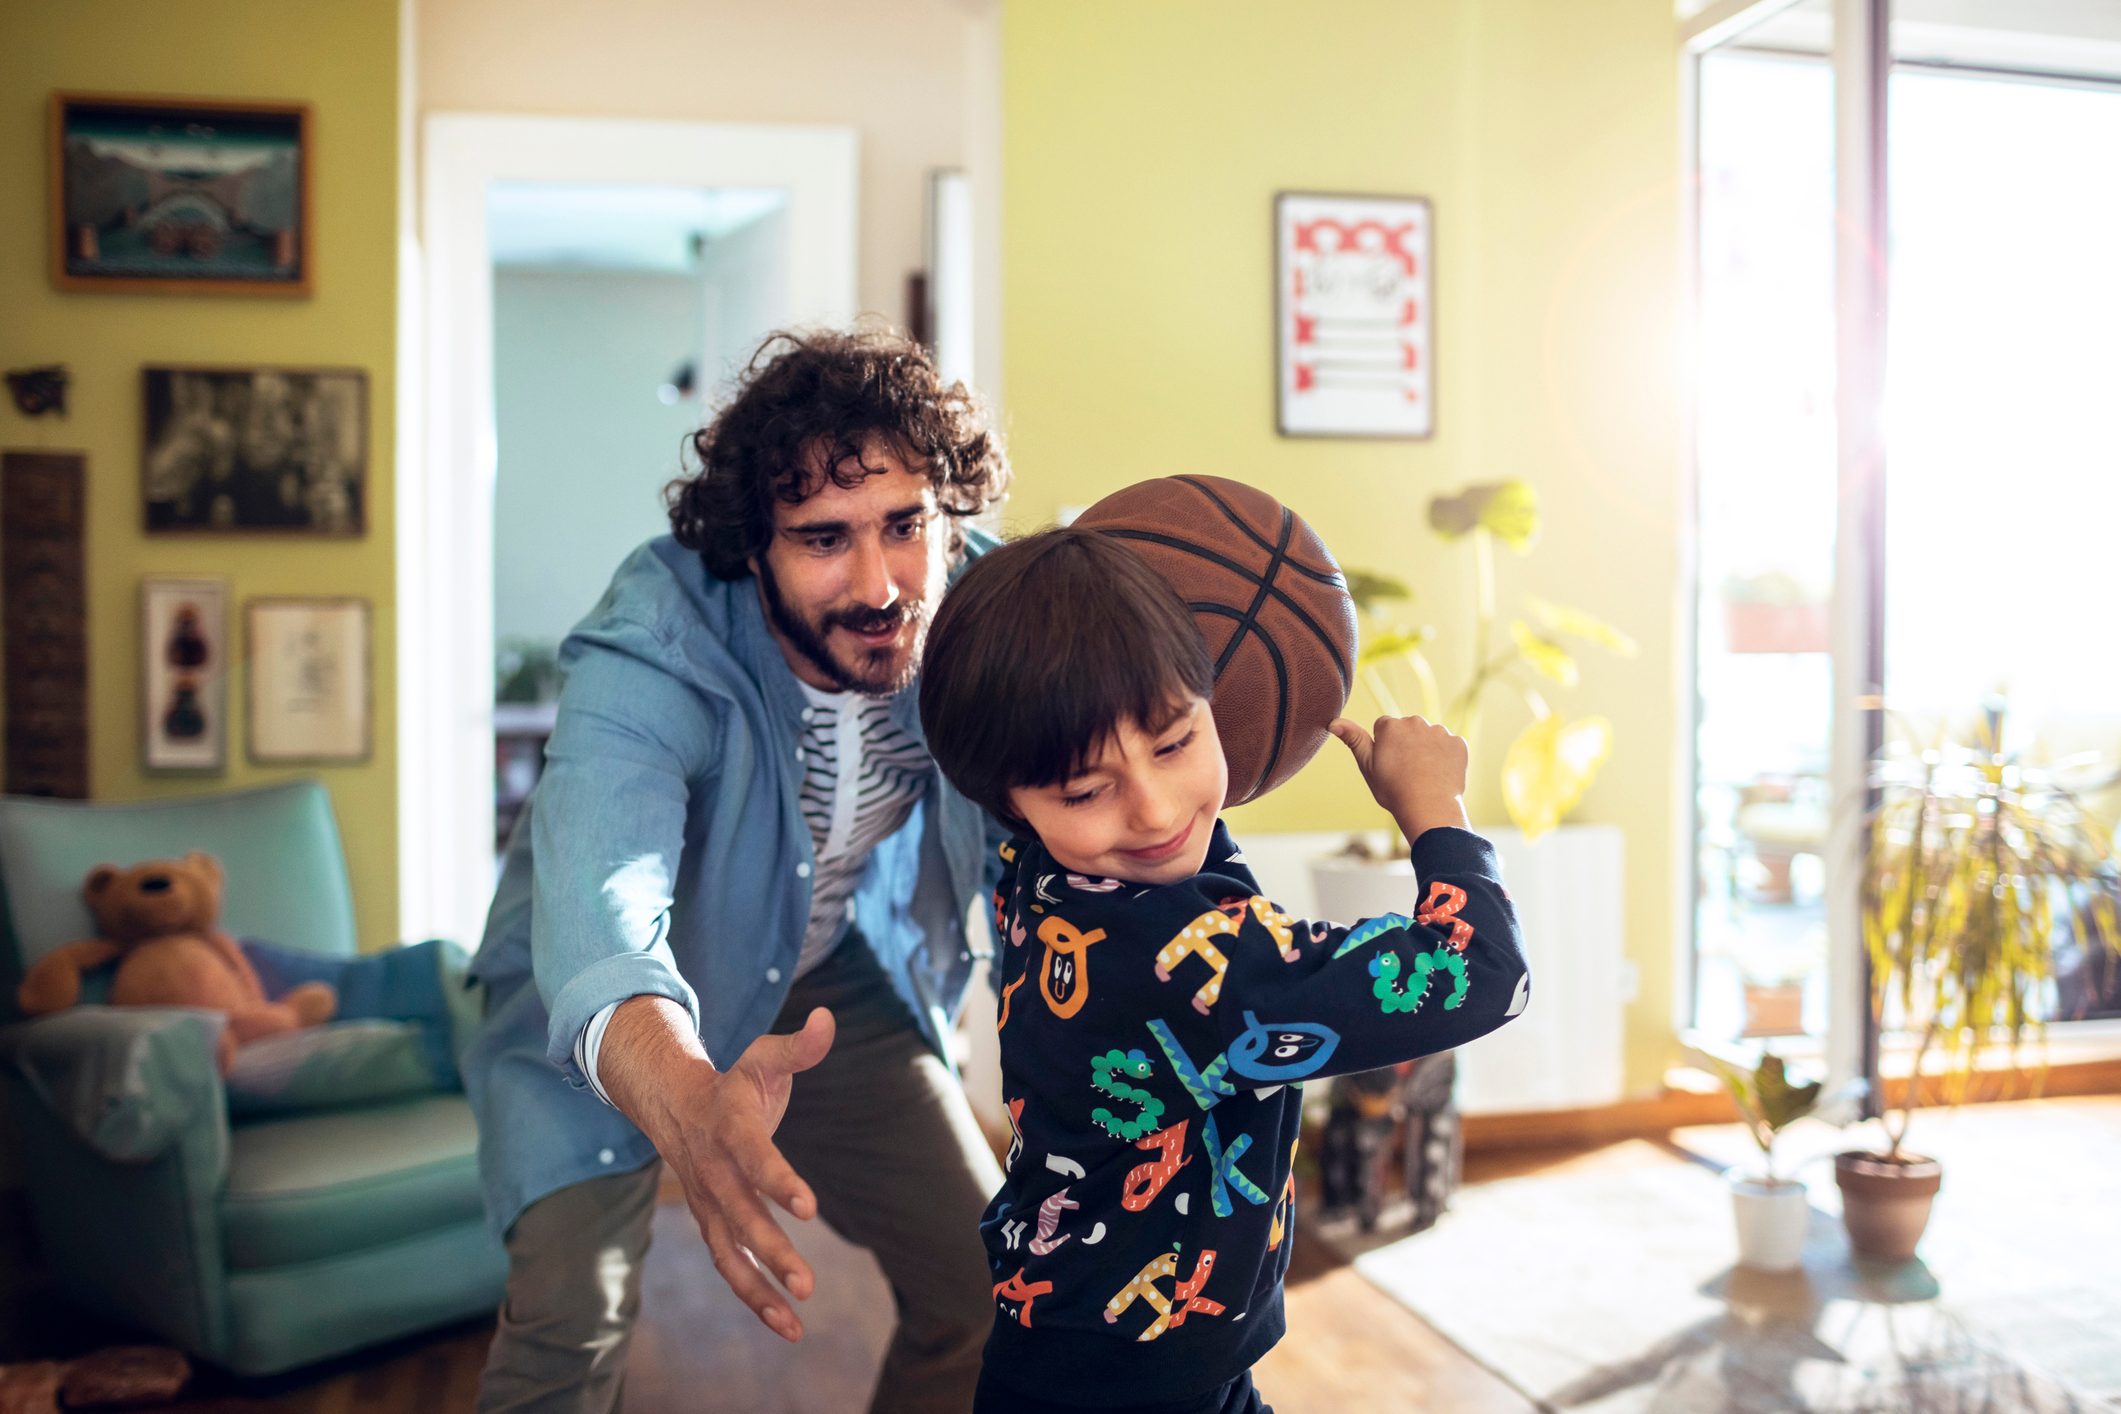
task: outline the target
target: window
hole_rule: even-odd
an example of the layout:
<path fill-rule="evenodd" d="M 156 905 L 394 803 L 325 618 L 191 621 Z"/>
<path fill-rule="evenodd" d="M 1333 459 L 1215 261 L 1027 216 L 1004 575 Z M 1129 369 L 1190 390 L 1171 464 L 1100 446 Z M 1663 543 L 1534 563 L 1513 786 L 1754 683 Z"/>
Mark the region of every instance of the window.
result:
<path fill-rule="evenodd" d="M 1861 801 L 1861 781 L 1831 759 L 1837 695 L 1869 691 L 1860 667 L 1835 669 L 1836 536 L 1865 534 L 1836 420 L 1837 262 L 1864 260 L 1890 272 L 1883 396 L 1884 520 L 1858 558 L 1883 565 L 1883 599 L 1866 630 L 1881 645 L 1891 731 L 1926 741 L 1941 727 L 1967 728 L 1992 693 L 2008 695 L 2008 745 L 2038 762 L 2090 751 L 2121 762 L 2121 658 L 2096 628 L 2112 599 L 2111 549 L 2121 514 L 2121 372 L 2121 164 L 2121 19 L 2037 0 L 1951 6 L 1920 0 L 1895 4 L 1884 150 L 1890 238 L 1874 252 L 1836 208 L 1836 154 L 1864 150 L 1847 111 L 1836 121 L 1832 17 L 1868 7 L 1766 2 L 1757 26 L 1718 11 L 1726 43 L 1699 53 L 1695 70 L 1697 309 L 1695 780 L 1697 869 L 1686 1017 L 1705 1038 L 1800 1037 L 1826 1048 L 1855 976 L 1853 929 L 1834 927 L 1834 879 L 1858 864 L 1852 845 L 1828 828 Z M 2064 1012 L 2121 1016 L 2121 968 L 2064 982 Z"/>

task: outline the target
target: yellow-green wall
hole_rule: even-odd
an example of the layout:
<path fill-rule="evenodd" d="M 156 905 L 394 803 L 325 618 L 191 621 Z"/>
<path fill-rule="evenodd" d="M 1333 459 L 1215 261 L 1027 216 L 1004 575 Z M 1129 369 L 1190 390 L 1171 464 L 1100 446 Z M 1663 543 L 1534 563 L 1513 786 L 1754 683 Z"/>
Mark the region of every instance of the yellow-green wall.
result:
<path fill-rule="evenodd" d="M 1680 497 L 1679 396 L 1671 356 L 1681 276 L 1678 65 L 1670 0 L 1338 0 L 1331 6 L 1242 0 L 1014 0 L 1004 13 L 1004 375 L 1018 485 L 1009 520 L 1026 529 L 1140 477 L 1199 471 L 1251 481 L 1297 507 L 1349 565 L 1394 569 L 1417 588 L 1416 618 L 1439 626 L 1447 682 L 1466 664 L 1470 568 L 1424 529 L 1426 499 L 1466 483 L 1520 475 L 1536 484 L 1546 518 L 1542 541 L 1527 560 L 1502 565 L 1501 588 L 1571 602 L 1624 626 L 1644 647 L 1633 662 L 1589 661 L 1566 709 L 1614 719 L 1616 755 L 1574 819 L 1624 827 L 1627 934 L 1641 989 L 1627 1016 L 1627 1085 L 1653 1089 L 1670 1054 L 1675 960 L 1674 874 Z M 1438 432 L 1426 442 L 1287 440 L 1274 433 L 1271 199 L 1281 189 L 1427 195 L 1435 208 Z M 1239 829 L 1313 831 L 1380 821 L 1342 751 L 1330 742 L 1316 763 L 1271 799 L 1235 813 Z M 1498 697 L 1485 730 L 1489 760 L 1525 718 Z M 1475 821 L 1501 817 L 1494 788 L 1476 762 Z"/>
<path fill-rule="evenodd" d="M 69 416 L 31 420 L 0 406 L 0 447 L 80 450 L 87 453 L 92 793 L 96 799 L 133 799 L 260 783 L 293 773 L 252 767 L 244 758 L 243 677 L 230 682 L 230 767 L 221 778 L 151 777 L 142 772 L 138 741 L 138 585 L 143 574 L 221 576 L 231 584 L 233 637 L 239 644 L 241 602 L 258 595 L 360 595 L 374 604 L 374 755 L 366 765 L 319 769 L 332 791 L 352 873 L 361 939 L 371 949 L 394 940 L 397 911 L 393 505 L 399 0 L 343 0 L 298 7 L 258 0 L 99 0 L 92 4 L 7 4 L 0 45 L 0 261 L 0 367 L 63 362 L 73 371 Z M 307 102 L 313 106 L 315 294 L 306 299 L 58 293 L 46 278 L 47 96 L 53 89 Z M 358 541 L 147 537 L 139 526 L 140 368 L 144 363 L 345 364 L 369 373 L 369 529 Z"/>
<path fill-rule="evenodd" d="M 1679 493 L 1678 392 L 1670 358 L 1680 271 L 1677 68 L 1669 0 L 1338 0 L 1330 6 L 1243 0 L 1011 0 L 1004 30 L 1004 351 L 1021 526 L 1140 477 L 1199 470 L 1253 481 L 1299 507 L 1349 564 L 1400 569 L 1418 588 L 1417 616 L 1446 630 L 1445 669 L 1462 665 L 1465 569 L 1422 528 L 1426 497 L 1469 481 L 1527 475 L 1542 493 L 1547 530 L 1531 559 L 1504 565 L 1503 588 L 1572 601 L 1624 625 L 1645 647 L 1632 663 L 1591 660 L 1567 707 L 1614 718 L 1617 754 L 1576 818 L 1626 829 L 1628 938 L 1642 984 L 1628 1027 L 1630 1088 L 1648 1089 L 1668 1055 L 1674 960 Z M 98 798 L 137 798 L 268 779 L 242 760 L 241 678 L 232 684 L 230 773 L 214 782 L 144 776 L 137 752 L 136 586 L 147 572 L 226 576 L 237 602 L 258 594 L 361 594 L 375 602 L 375 759 L 326 772 L 345 832 L 365 944 L 388 942 L 395 925 L 393 483 L 398 2 L 351 0 L 289 12 L 258 0 L 101 0 L 95 5 L 13 5 L 0 55 L 0 188 L 29 219 L 0 222 L 0 364 L 69 363 L 75 410 L 62 424 L 0 410 L 0 447 L 76 447 L 90 454 L 92 777 Z M 308 300 L 58 294 L 45 281 L 43 98 L 56 88 L 307 100 L 315 106 L 317 293 Z M 1436 203 L 1439 432 L 1423 443 L 1284 440 L 1273 433 L 1270 200 L 1277 189 L 1421 193 Z M 356 364 L 371 374 L 370 530 L 356 542 L 148 538 L 138 530 L 138 369 L 144 362 Z M 1252 830 L 1329 829 L 1373 819 L 1353 770 L 1333 752 L 1237 822 Z M 1477 819 L 1500 815 L 1484 773 L 1472 796 Z M 1506 741 L 1520 717 L 1504 706 L 1487 730 Z"/>

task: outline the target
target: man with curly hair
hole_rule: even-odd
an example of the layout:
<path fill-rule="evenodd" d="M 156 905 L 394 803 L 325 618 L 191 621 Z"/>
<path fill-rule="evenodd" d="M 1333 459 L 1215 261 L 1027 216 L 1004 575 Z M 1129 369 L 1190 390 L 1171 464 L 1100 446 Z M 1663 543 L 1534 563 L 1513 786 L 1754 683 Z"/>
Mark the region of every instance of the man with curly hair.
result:
<path fill-rule="evenodd" d="M 993 542 L 964 524 L 1004 494 L 1009 468 L 981 410 L 962 384 L 943 386 L 923 349 L 895 335 L 863 330 L 774 335 L 759 349 L 728 406 L 692 440 L 699 470 L 668 488 L 672 532 L 637 549 L 559 652 L 566 678 L 543 775 L 511 841 L 474 972 L 488 987 L 485 1016 L 465 1061 L 490 1215 L 505 1236 L 511 1272 L 481 1390 L 480 1410 L 607 1411 L 617 1404 L 661 1170 L 678 1180 L 722 1278 L 771 1330 L 794 1342 L 816 1278 L 769 1208 L 826 1222 L 876 1255 L 895 1295 L 898 1321 L 870 1407 L 874 1412 L 967 1410 L 992 1309 L 977 1218 L 1001 1177 L 957 1081 L 948 1041 L 973 959 L 964 922 L 993 886 L 991 821 L 938 774 L 922 737 L 914 681 L 928 625 L 950 576 Z"/>

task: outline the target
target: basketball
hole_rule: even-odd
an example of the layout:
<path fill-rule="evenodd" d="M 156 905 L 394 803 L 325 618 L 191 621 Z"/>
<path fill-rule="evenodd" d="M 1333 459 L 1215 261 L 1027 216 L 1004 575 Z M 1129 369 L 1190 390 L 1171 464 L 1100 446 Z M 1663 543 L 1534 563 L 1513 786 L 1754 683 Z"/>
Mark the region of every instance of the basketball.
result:
<path fill-rule="evenodd" d="M 1287 781 L 1316 754 L 1351 693 L 1358 641 L 1355 608 L 1338 565 L 1323 542 L 1302 519 L 1263 491 L 1229 479 L 1188 475 L 1139 482 L 1101 499 L 1075 521 L 1129 542 L 1191 608 L 1215 666 L 1213 711 L 1230 771 L 1226 805 L 1246 804 Z"/>

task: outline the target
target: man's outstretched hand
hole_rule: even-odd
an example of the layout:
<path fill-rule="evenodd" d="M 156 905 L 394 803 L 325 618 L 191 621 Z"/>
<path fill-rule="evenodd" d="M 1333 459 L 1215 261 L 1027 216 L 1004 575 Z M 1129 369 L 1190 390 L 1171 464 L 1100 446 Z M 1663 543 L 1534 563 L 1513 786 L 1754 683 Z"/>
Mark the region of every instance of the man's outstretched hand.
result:
<path fill-rule="evenodd" d="M 804 1333 L 791 1301 L 806 1300 L 814 1290 L 815 1276 L 767 1207 L 768 1198 L 800 1221 L 816 1216 L 816 1196 L 771 1141 L 786 1109 L 794 1075 L 819 1063 L 832 1045 L 835 1024 L 828 1009 L 814 1009 L 796 1034 L 760 1036 L 726 1071 L 716 1071 L 703 1053 L 684 1007 L 663 997 L 633 997 L 615 1011 L 599 1051 L 599 1079 L 616 1105 L 640 1127 L 678 1178 L 718 1273 L 767 1326 L 792 1343 Z"/>

